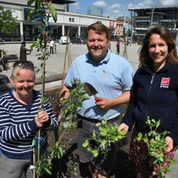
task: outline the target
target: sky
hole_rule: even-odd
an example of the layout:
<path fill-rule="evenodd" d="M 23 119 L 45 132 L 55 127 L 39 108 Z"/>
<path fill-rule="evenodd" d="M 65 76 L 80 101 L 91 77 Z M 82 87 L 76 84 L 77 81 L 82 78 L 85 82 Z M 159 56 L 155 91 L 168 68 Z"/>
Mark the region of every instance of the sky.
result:
<path fill-rule="evenodd" d="M 130 16 L 130 14 L 127 10 L 128 8 L 147 7 L 151 8 L 163 6 L 178 6 L 178 0 L 75 0 L 76 2 L 77 3 L 70 4 L 70 12 L 78 13 L 87 14 L 87 8 L 90 6 L 95 6 L 103 8 L 103 16 L 109 16 L 115 18 L 119 17 L 120 16 Z"/>

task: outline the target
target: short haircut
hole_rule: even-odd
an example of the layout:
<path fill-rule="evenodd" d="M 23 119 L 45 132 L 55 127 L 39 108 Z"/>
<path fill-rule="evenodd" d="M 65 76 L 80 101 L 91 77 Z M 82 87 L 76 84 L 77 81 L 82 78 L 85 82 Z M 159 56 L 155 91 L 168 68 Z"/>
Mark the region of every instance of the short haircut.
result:
<path fill-rule="evenodd" d="M 104 33 L 106 33 L 106 36 L 108 40 L 110 40 L 110 36 L 109 29 L 103 24 L 99 21 L 97 21 L 97 22 L 92 24 L 88 26 L 86 34 L 87 34 L 87 38 L 88 36 L 88 34 L 89 30 L 93 30 L 97 33 L 99 34 Z"/>

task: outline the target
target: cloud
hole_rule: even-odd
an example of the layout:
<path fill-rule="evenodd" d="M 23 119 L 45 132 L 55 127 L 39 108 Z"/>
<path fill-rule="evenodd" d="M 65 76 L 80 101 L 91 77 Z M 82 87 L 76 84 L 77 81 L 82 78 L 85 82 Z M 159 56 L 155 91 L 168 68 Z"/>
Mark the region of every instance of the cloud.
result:
<path fill-rule="evenodd" d="M 96 6 L 101 8 L 105 8 L 107 5 L 107 3 L 101 0 L 102 1 L 97 1 L 93 3 L 93 6 Z"/>
<path fill-rule="evenodd" d="M 160 4 L 164 5 L 165 6 L 171 6 L 178 5 L 178 4 L 177 0 L 160 0 Z"/>
<path fill-rule="evenodd" d="M 121 7 L 121 5 L 117 3 L 115 4 L 113 4 L 108 7 L 111 9 L 120 9 Z"/>
<path fill-rule="evenodd" d="M 128 8 L 143 8 L 148 7 L 146 8 L 155 7 L 169 6 L 173 6 L 178 5 L 178 1 L 176 0 L 161 0 L 157 1 L 153 0 L 145 0 L 143 1 L 136 3 L 138 4 L 129 3 Z"/>
<path fill-rule="evenodd" d="M 120 16 L 125 16 L 127 11 L 127 7 L 122 5 L 118 3 L 114 3 L 116 4 L 113 4 L 109 6 L 108 7 L 107 11 L 109 12 L 107 12 L 108 16 L 112 17 L 117 18 Z"/>

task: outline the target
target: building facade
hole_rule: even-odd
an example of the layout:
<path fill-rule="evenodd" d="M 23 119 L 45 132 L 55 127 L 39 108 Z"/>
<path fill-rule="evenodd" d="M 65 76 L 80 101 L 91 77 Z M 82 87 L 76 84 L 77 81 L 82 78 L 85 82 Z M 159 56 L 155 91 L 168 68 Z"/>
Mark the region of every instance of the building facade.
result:
<path fill-rule="evenodd" d="M 110 29 L 111 34 L 115 32 L 116 24 L 116 19 L 89 15 L 79 14 L 67 12 L 65 12 L 65 5 L 55 4 L 53 4 L 57 12 L 57 22 L 54 22 L 51 17 L 49 20 L 49 26 L 51 37 L 57 40 L 62 36 L 64 36 L 68 34 L 66 33 L 70 30 L 69 38 L 70 37 L 71 38 L 79 36 L 84 38 L 86 29 L 89 25 L 96 22 L 96 21 L 100 21 Z M 13 17 L 17 18 L 18 25 L 16 30 L 13 35 L 9 38 L 5 38 L 6 42 L 7 41 L 34 41 L 36 38 L 38 34 L 38 30 L 37 23 L 34 21 L 28 21 L 28 13 L 32 7 L 28 7 L 27 5 L 27 1 L 25 0 L 0 0 L 0 6 L 4 7 L 6 9 L 10 9 L 12 13 Z M 0 36 L 0 38 L 4 38 L 4 37 Z"/>
<path fill-rule="evenodd" d="M 126 26 L 125 28 L 126 25 L 130 25 L 131 20 L 130 19 L 130 18 L 123 16 L 121 16 L 117 18 L 116 29 L 115 33 L 116 31 L 116 36 L 123 37 L 125 35 L 126 29 L 125 30 Z"/>
<path fill-rule="evenodd" d="M 116 32 L 117 36 L 124 36 L 124 27 L 125 19 L 123 18 L 119 18 L 117 19 Z"/>
<path fill-rule="evenodd" d="M 140 43 L 142 43 L 144 36 L 148 29 L 154 26 L 164 26 L 168 28 L 172 31 L 175 37 L 178 29 L 178 7 L 153 7 L 151 8 L 132 8 L 128 9 L 131 13 L 132 34 L 132 36 L 133 41 Z"/>

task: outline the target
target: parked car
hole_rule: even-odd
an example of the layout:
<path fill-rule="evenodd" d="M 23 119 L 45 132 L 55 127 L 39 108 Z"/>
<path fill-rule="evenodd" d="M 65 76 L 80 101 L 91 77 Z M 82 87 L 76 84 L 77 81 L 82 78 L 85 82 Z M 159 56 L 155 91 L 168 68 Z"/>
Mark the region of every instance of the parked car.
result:
<path fill-rule="evenodd" d="M 0 42 L 4 42 L 6 41 L 1 38 L 0 39 Z"/>
<path fill-rule="evenodd" d="M 4 55 L 4 60 L 8 62 L 8 63 L 11 62 L 15 62 L 19 60 L 18 56 L 16 55 L 18 54 L 11 54 L 9 55 Z"/>
<path fill-rule="evenodd" d="M 10 90 L 11 90 L 10 80 L 9 79 L 6 75 L 0 74 L 0 95 L 1 95 L 8 92 Z"/>
<path fill-rule="evenodd" d="M 71 39 L 71 43 L 76 44 L 85 44 L 87 42 L 85 40 L 80 37 L 76 37 L 76 38 Z"/>
<path fill-rule="evenodd" d="M 67 44 L 67 36 L 61 36 L 59 40 L 59 44 Z M 70 43 L 70 38 L 68 36 L 68 43 Z"/>

